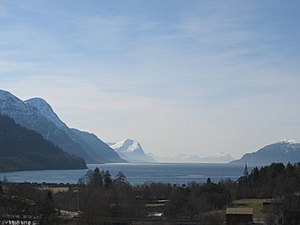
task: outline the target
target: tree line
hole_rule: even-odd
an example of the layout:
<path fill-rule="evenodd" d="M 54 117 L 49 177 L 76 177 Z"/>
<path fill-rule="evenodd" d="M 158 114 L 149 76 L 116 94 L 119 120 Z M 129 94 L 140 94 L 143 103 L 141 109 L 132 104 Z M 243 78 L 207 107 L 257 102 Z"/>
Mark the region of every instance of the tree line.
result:
<path fill-rule="evenodd" d="M 205 184 L 201 184 L 194 182 L 184 185 L 174 185 L 163 183 L 154 183 L 139 185 L 130 185 L 125 175 L 120 171 L 113 179 L 109 171 L 101 171 L 97 168 L 93 171 L 89 170 L 86 175 L 79 179 L 78 184 L 81 188 L 76 197 L 71 195 L 67 198 L 62 197 L 67 205 L 74 199 L 78 198 L 77 207 L 82 213 L 81 219 L 83 224 L 108 224 L 107 218 L 148 218 L 152 210 L 162 212 L 165 219 L 184 219 L 203 220 L 207 221 L 212 220 L 215 224 L 222 223 L 223 219 L 215 215 L 210 216 L 203 217 L 203 213 L 223 208 L 228 202 L 228 197 L 229 193 L 222 183 L 213 183 L 209 178 Z M 157 205 L 157 200 L 161 200 L 164 202 Z M 73 205 L 76 205 L 75 201 Z"/>
<path fill-rule="evenodd" d="M 272 163 L 271 165 L 260 168 L 255 167 L 248 176 L 243 176 L 238 179 L 236 183 L 235 192 L 236 198 L 281 198 L 285 196 L 291 196 L 295 193 L 300 191 L 300 163 L 293 164 L 289 163 L 286 166 L 282 163 Z"/>
<path fill-rule="evenodd" d="M 89 225 L 104 224 L 111 224 L 114 218 L 129 218 L 150 219 L 153 212 L 160 212 L 165 220 L 195 220 L 218 225 L 224 223 L 224 213 L 222 210 L 235 199 L 248 198 L 285 198 L 289 197 L 294 198 L 294 194 L 300 191 L 300 163 L 296 164 L 290 164 L 275 163 L 261 168 L 254 168 L 249 175 L 240 177 L 237 181 L 226 179 L 214 184 L 209 177 L 206 183 L 199 183 L 193 182 L 181 185 L 175 185 L 164 183 L 154 183 L 138 185 L 131 185 L 124 174 L 120 172 L 113 178 L 108 170 L 89 170 L 84 176 L 79 179 L 78 184 L 74 185 L 66 185 L 71 189 L 67 192 L 64 192 L 53 195 L 49 192 L 36 189 L 33 184 L 6 184 L 11 186 L 6 193 L 0 187 L 0 222 L 4 215 L 14 215 L 18 214 L 24 217 L 29 215 L 29 218 L 37 218 L 36 224 L 61 224 L 62 218 L 58 215 L 61 210 L 69 211 L 78 213 L 77 219 L 72 222 L 78 225 L 85 224 Z"/>

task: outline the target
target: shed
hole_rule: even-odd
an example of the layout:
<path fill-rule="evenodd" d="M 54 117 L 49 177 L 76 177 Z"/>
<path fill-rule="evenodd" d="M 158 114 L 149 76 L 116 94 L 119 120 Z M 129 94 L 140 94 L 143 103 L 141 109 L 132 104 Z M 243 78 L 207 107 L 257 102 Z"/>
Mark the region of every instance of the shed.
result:
<path fill-rule="evenodd" d="M 252 224 L 253 222 L 253 209 L 251 208 L 227 208 L 226 211 L 226 225 L 238 225 L 243 224 L 241 225 Z"/>

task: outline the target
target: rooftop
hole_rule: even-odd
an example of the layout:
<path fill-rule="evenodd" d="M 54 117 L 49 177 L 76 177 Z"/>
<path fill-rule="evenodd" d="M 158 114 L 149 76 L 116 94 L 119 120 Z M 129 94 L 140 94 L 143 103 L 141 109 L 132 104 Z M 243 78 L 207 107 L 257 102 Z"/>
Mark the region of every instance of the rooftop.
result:
<path fill-rule="evenodd" d="M 243 215 L 248 214 L 252 215 L 253 213 L 253 208 L 227 208 L 226 210 L 226 214 L 238 214 Z"/>

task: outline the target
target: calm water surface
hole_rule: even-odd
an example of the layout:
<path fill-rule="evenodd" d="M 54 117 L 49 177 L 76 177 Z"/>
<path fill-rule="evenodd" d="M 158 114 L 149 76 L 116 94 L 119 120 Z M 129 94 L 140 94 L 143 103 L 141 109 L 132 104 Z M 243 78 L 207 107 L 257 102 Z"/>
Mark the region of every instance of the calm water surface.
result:
<path fill-rule="evenodd" d="M 179 184 L 188 183 L 192 181 L 203 183 L 210 177 L 212 181 L 216 182 L 228 178 L 235 180 L 239 178 L 242 174 L 244 169 L 242 165 L 219 164 L 189 163 L 170 163 L 144 164 L 135 164 L 131 163 L 129 164 L 88 164 L 89 169 L 94 169 L 97 167 L 101 170 L 109 170 L 113 177 L 120 171 L 124 173 L 131 184 L 141 184 L 151 182 L 159 182 L 175 184 Z M 88 169 L 84 170 L 55 170 L 33 171 L 24 171 L 16 172 L 0 173 L 0 177 L 3 181 L 4 178 L 11 182 L 36 182 L 40 183 L 44 182 L 51 183 L 76 183 L 80 177 L 85 175 Z"/>

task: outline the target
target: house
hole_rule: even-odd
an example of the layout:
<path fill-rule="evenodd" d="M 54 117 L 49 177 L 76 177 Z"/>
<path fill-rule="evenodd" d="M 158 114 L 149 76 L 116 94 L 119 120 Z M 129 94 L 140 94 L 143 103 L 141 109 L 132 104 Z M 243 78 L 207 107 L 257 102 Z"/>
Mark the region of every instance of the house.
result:
<path fill-rule="evenodd" d="M 226 211 L 226 225 L 244 225 L 253 224 L 253 209 L 251 208 L 227 208 Z"/>

